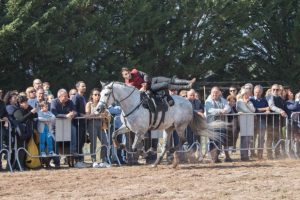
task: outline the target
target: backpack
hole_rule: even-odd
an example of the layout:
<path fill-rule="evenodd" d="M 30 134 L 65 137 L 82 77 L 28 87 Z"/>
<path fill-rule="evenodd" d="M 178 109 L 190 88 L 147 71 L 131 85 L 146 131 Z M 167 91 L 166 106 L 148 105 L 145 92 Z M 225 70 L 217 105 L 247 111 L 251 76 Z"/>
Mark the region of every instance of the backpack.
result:
<path fill-rule="evenodd" d="M 25 163 L 27 167 L 31 169 L 35 169 L 41 167 L 41 163 L 39 158 L 37 157 L 30 157 L 33 156 L 39 156 L 39 151 L 37 146 L 35 142 L 34 141 L 33 137 L 31 137 L 28 142 L 27 145 L 27 151 L 30 153 L 26 157 Z"/>

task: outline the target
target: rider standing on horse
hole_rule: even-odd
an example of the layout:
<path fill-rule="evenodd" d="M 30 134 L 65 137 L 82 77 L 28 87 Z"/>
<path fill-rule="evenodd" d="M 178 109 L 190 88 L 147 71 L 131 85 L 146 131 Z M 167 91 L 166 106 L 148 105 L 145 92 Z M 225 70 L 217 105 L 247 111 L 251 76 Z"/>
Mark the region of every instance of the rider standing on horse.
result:
<path fill-rule="evenodd" d="M 162 90 L 178 90 L 187 89 L 185 90 L 191 89 L 196 80 L 194 77 L 191 81 L 188 80 L 180 79 L 173 77 L 174 78 L 161 77 L 163 76 L 158 77 L 154 77 L 152 78 L 147 74 L 145 72 L 139 71 L 136 69 L 129 70 L 129 69 L 124 67 L 121 72 L 123 77 L 125 80 L 125 84 L 129 85 L 134 86 L 139 89 L 145 91 L 149 90 L 155 93 Z"/>

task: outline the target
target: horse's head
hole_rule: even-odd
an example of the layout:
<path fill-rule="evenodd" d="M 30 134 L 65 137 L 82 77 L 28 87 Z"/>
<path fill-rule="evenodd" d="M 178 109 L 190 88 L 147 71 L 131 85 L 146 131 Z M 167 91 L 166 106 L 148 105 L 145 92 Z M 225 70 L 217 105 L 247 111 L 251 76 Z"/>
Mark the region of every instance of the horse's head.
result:
<path fill-rule="evenodd" d="M 106 109 L 107 109 L 109 105 L 110 105 L 115 101 L 113 91 L 113 86 L 114 82 L 111 83 L 107 85 L 103 86 L 103 88 L 100 95 L 100 99 L 98 104 L 97 106 L 97 110 L 98 112 L 102 112 Z"/>

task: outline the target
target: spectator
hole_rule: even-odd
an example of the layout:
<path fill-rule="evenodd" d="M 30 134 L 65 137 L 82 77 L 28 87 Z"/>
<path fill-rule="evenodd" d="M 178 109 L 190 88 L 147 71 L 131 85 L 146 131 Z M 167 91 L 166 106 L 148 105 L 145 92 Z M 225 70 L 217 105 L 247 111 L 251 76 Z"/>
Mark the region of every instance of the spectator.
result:
<path fill-rule="evenodd" d="M 274 84 L 271 88 L 271 94 L 268 100 L 268 104 L 270 108 L 271 112 L 280 114 L 279 116 L 275 115 L 271 115 L 272 119 L 268 119 L 268 125 L 267 132 L 268 130 L 267 137 L 267 153 L 268 159 L 273 159 L 272 150 L 273 148 L 272 143 L 277 144 L 279 140 L 279 136 L 281 135 L 281 126 L 284 122 L 284 118 L 288 116 L 284 110 L 284 102 L 280 95 L 280 88 L 278 84 Z M 275 148 L 275 158 L 279 158 L 280 154 L 280 150 L 277 146 L 277 148 Z M 279 125 L 276 128 L 275 125 Z"/>
<path fill-rule="evenodd" d="M 300 102 L 299 104 L 300 93 L 297 93 L 295 96 L 295 101 L 293 92 L 289 89 L 288 91 L 287 89 L 287 100 L 285 103 L 285 110 L 287 114 L 289 121 L 288 125 L 291 135 L 291 139 L 294 140 L 295 140 L 295 138 L 299 137 L 300 129 L 299 125 L 300 119 L 300 114 L 299 116 L 300 108 Z M 282 132 L 282 137 L 285 138 L 285 130 L 286 132 L 285 128 Z M 299 156 L 299 152 L 294 152 L 294 148 L 291 148 L 291 152 L 296 153 L 298 153 L 298 157 Z M 295 113 L 293 115 L 293 112 L 297 112 Z"/>
<path fill-rule="evenodd" d="M 246 83 L 244 86 L 245 89 L 249 94 L 251 98 L 253 95 L 253 84 L 249 83 Z"/>
<path fill-rule="evenodd" d="M 39 146 L 40 153 L 42 157 L 46 157 L 46 144 L 47 146 L 47 152 L 48 152 L 50 156 L 56 156 L 56 153 L 54 153 L 54 147 L 53 143 L 54 139 L 53 130 L 55 123 L 55 118 L 54 114 L 49 111 L 48 110 L 48 103 L 45 101 L 41 101 L 43 102 L 39 103 L 40 111 L 38 111 L 38 131 L 40 135 L 39 138 L 40 139 Z"/>
<path fill-rule="evenodd" d="M 33 99 L 37 98 L 36 97 L 36 90 L 32 87 L 31 86 L 27 88 L 26 91 L 25 90 L 28 100 Z"/>
<path fill-rule="evenodd" d="M 93 167 L 106 166 L 108 166 L 107 153 L 108 145 L 108 139 L 106 134 L 102 129 L 101 115 L 97 110 L 97 105 L 100 99 L 100 89 L 96 88 L 93 88 L 91 92 L 89 99 L 89 102 L 87 102 L 86 107 L 86 114 L 88 117 L 92 117 L 92 119 L 88 119 L 87 124 L 87 130 L 89 134 L 89 138 L 91 143 L 90 146 L 90 152 L 92 156 Z M 96 161 L 96 156 L 95 152 L 97 144 L 97 136 L 101 143 L 101 147 L 100 158 L 102 163 L 98 164 Z"/>
<path fill-rule="evenodd" d="M 18 106 L 17 105 L 17 94 L 11 91 L 8 91 L 4 97 L 4 102 L 6 106 L 6 110 L 8 114 L 8 116 L 13 116 L 14 111 L 16 110 Z"/>
<path fill-rule="evenodd" d="M 300 93 L 297 93 L 295 97 L 295 99 L 294 101 L 294 96 L 293 92 L 289 89 L 287 92 L 287 99 L 285 103 L 285 110 L 289 119 L 291 118 L 291 117 L 292 112 L 299 112 L 300 110 L 299 98 L 300 94 L 299 96 Z"/>
<path fill-rule="evenodd" d="M 51 107 L 50 111 L 57 117 L 64 118 L 73 119 L 76 115 L 75 107 L 72 101 L 68 99 L 68 94 L 66 90 L 64 89 L 60 89 L 57 94 L 57 98 L 52 101 L 51 103 Z M 77 148 L 77 137 L 76 128 L 74 124 L 72 122 L 71 127 L 71 133 L 70 152 L 72 154 L 76 154 L 78 153 Z M 81 168 L 86 167 L 84 163 L 79 161 L 77 156 L 75 159 L 76 162 L 75 167 L 77 168 Z"/>
<path fill-rule="evenodd" d="M 35 90 L 36 91 L 41 88 L 43 88 L 42 81 L 39 79 L 34 79 L 33 84 L 33 86 Z"/>
<path fill-rule="evenodd" d="M 52 93 L 50 89 L 50 83 L 48 82 L 44 82 L 43 85 L 44 92 L 45 98 L 49 95 L 52 95 Z"/>
<path fill-rule="evenodd" d="M 268 101 L 272 94 L 271 88 L 267 89 L 267 90 L 265 94 L 265 97 L 267 100 Z"/>
<path fill-rule="evenodd" d="M 230 107 L 225 99 L 221 96 L 221 92 L 219 88 L 220 87 L 215 86 L 211 89 L 211 93 L 210 96 L 206 99 L 205 104 L 205 113 L 207 120 L 208 124 L 216 120 L 221 120 L 225 121 L 225 114 L 229 113 L 230 111 Z M 219 158 L 218 157 L 220 153 L 219 149 L 215 149 L 217 145 L 220 149 L 220 145 L 218 141 L 211 141 L 210 146 L 210 151 L 213 162 L 220 162 Z M 218 131 L 224 134 L 225 134 L 225 130 L 222 129 L 214 130 L 214 131 Z"/>
<path fill-rule="evenodd" d="M 42 88 L 38 88 L 40 89 L 36 90 L 36 98 L 34 99 L 29 99 L 28 102 L 29 105 L 34 108 L 37 108 L 37 111 L 41 110 L 40 109 L 39 105 L 43 100 L 44 102 L 44 90 Z"/>
<path fill-rule="evenodd" d="M 187 96 L 187 90 L 180 90 L 179 95 L 179 96 L 184 97 L 186 98 Z"/>
<path fill-rule="evenodd" d="M 22 96 L 27 97 L 27 96 L 26 92 L 22 92 L 24 91 L 20 92 L 18 96 Z"/>
<path fill-rule="evenodd" d="M 3 100 L 1 98 L 0 101 L 0 136 L 0 151 L 6 147 L 7 149 L 9 145 L 9 141 L 8 118 L 8 114 L 6 110 L 6 106 Z M 2 153 L 0 153 L 0 172 L 2 169 Z"/>
<path fill-rule="evenodd" d="M 14 119 L 13 113 L 14 113 L 17 108 L 18 110 L 17 99 L 17 95 L 16 93 L 12 91 L 8 91 L 5 95 L 3 101 L 6 106 L 5 106 L 8 118 L 11 123 L 11 125 Z M 15 151 L 13 150 L 14 151 L 10 154 L 12 155 L 11 160 L 13 162 L 11 162 L 13 166 L 11 167 L 16 167 L 15 162 L 16 161 L 14 155 L 15 155 Z M 12 147 L 14 146 L 12 143 Z M 22 144 L 18 145 L 20 146 Z M 7 141 L 9 142 L 8 139 Z M 18 142 L 20 143 L 22 142 Z"/>
<path fill-rule="evenodd" d="M 279 85 L 279 95 L 285 102 L 286 100 L 286 93 L 285 88 L 281 85 Z"/>
<path fill-rule="evenodd" d="M 240 149 L 241 159 L 243 161 L 248 161 L 249 159 L 248 151 L 250 147 L 250 141 L 252 136 L 253 138 L 254 128 L 254 115 L 244 114 L 242 113 L 253 113 L 255 112 L 255 108 L 252 103 L 249 99 L 250 95 L 250 90 L 245 88 L 246 87 L 241 87 L 240 97 L 237 101 L 237 110 L 240 114 L 239 118 L 240 120 L 240 134 L 241 138 L 240 145 L 241 151 Z"/>
<path fill-rule="evenodd" d="M 229 94 L 234 97 L 238 96 L 237 95 L 237 88 L 234 86 L 230 86 L 229 89 Z"/>
<path fill-rule="evenodd" d="M 86 105 L 86 100 L 84 96 L 84 95 L 86 91 L 86 84 L 82 81 L 78 81 L 76 84 L 76 88 L 78 92 L 71 99 L 75 107 L 76 115 L 78 117 L 84 117 L 86 113 L 85 109 Z M 86 128 L 85 119 L 74 119 L 73 122 L 77 130 L 78 146 L 78 153 L 82 155 L 79 156 L 79 161 L 83 162 L 84 160 L 84 156 L 82 156 L 83 152 L 83 147 L 86 140 L 87 135 L 86 134 Z"/>
<path fill-rule="evenodd" d="M 172 95 L 177 95 L 178 93 L 178 91 L 176 90 L 169 90 L 169 94 Z"/>
<path fill-rule="evenodd" d="M 14 111 L 13 116 L 16 121 L 16 123 L 24 123 L 26 127 L 26 131 L 30 133 L 27 133 L 31 135 L 33 134 L 33 119 L 36 118 L 37 118 L 37 112 L 36 108 L 32 108 L 27 102 L 28 101 L 27 97 L 21 96 L 19 96 L 17 100 L 19 105 L 19 107 Z M 26 153 L 25 151 L 19 151 L 18 156 L 19 154 L 19 159 L 21 166 L 24 170 L 25 167 L 25 163 Z M 17 134 L 17 148 L 24 147 L 26 148 L 26 146 L 24 146 L 24 140 L 19 136 L 21 135 Z M 18 167 L 13 167 L 16 168 Z"/>
<path fill-rule="evenodd" d="M 74 95 L 75 96 L 77 93 L 77 89 L 74 88 L 70 90 L 69 93 L 69 99 L 72 99 Z"/>
<path fill-rule="evenodd" d="M 261 113 L 270 113 L 270 109 L 267 102 L 266 98 L 262 97 L 263 91 L 263 89 L 261 85 L 256 85 L 254 88 L 254 95 L 250 100 L 254 106 L 255 108 L 255 112 L 261 114 L 257 114 L 255 118 L 255 123 L 254 136 L 251 142 L 251 147 L 255 149 L 255 143 L 257 136 L 258 135 L 259 135 L 258 140 L 258 152 L 257 156 L 259 160 L 263 158 L 263 150 L 265 141 L 266 123 L 266 115 Z M 256 157 L 254 150 L 251 150 L 251 157 Z"/>
<path fill-rule="evenodd" d="M 54 96 L 55 95 L 51 94 L 47 96 L 47 100 L 46 98 L 48 104 L 51 104 L 52 100 L 54 100 Z"/>
<path fill-rule="evenodd" d="M 230 157 L 229 152 L 228 150 L 230 146 L 232 146 L 235 152 L 237 140 L 239 135 L 239 125 L 236 107 L 236 97 L 232 95 L 230 95 L 227 97 L 227 101 L 231 109 L 231 110 L 229 114 L 232 114 L 227 117 L 228 122 L 230 123 L 230 127 L 225 138 L 224 145 L 225 151 L 224 149 L 225 155 L 225 162 L 232 162 L 232 160 Z"/>
<path fill-rule="evenodd" d="M 121 113 L 122 111 L 120 106 L 116 104 L 114 104 L 108 108 L 110 114 L 112 115 L 113 119 L 113 126 L 111 126 L 111 133 L 120 128 L 122 124 L 121 117 Z M 120 164 L 127 164 L 126 151 L 122 149 L 123 148 L 121 147 L 126 145 L 126 136 L 130 137 L 129 134 L 121 134 L 117 136 L 117 139 L 118 143 L 122 143 L 118 149 L 117 150 L 117 155 L 120 162 Z M 127 144 L 129 143 L 128 141 Z M 129 150 L 129 147 L 128 148 Z"/>
<path fill-rule="evenodd" d="M 200 116 L 204 118 L 205 118 L 204 113 L 204 107 L 199 99 L 196 99 L 196 91 L 193 89 L 192 89 L 187 92 L 187 98 L 191 103 L 193 107 L 195 113 L 196 113 Z"/>
<path fill-rule="evenodd" d="M 195 92 L 195 99 L 200 100 L 200 96 L 199 92 Z"/>
<path fill-rule="evenodd" d="M 192 89 L 187 92 L 187 98 L 190 102 L 192 105 L 194 113 L 195 113 L 203 118 L 205 118 L 204 113 L 204 107 L 199 100 L 195 98 L 195 91 L 196 90 Z M 195 136 L 193 132 L 192 131 L 192 130 L 189 126 L 187 127 L 186 136 L 189 147 L 190 146 L 195 142 L 198 141 L 201 145 L 201 140 L 200 136 Z"/>

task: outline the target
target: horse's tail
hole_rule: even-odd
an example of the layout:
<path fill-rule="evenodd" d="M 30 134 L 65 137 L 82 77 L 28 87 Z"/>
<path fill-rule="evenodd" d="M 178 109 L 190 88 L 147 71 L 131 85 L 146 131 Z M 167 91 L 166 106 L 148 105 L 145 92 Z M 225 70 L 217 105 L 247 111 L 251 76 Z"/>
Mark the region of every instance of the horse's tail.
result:
<path fill-rule="evenodd" d="M 215 141 L 222 142 L 223 138 L 224 138 L 224 134 L 228 128 L 228 123 L 225 122 L 220 120 L 212 121 L 214 122 L 208 123 L 206 122 L 205 118 L 201 117 L 201 116 L 194 112 L 193 114 L 193 118 L 189 125 L 190 125 L 191 129 L 192 129 L 193 133 L 198 135 L 210 138 L 210 139 Z"/>

